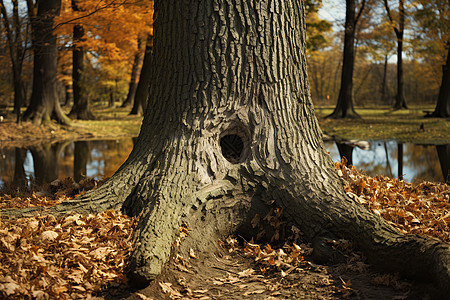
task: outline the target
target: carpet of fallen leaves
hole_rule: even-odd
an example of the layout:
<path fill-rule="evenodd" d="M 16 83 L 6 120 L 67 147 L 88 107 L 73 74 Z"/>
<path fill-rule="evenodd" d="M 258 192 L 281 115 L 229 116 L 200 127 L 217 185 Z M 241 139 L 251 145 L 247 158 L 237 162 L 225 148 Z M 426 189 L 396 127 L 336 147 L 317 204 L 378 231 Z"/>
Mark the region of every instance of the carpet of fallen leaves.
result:
<path fill-rule="evenodd" d="M 58 219 L 52 216 L 43 216 L 15 219 L 4 216 L 0 217 L 0 298 L 17 299 L 88 299 L 94 293 L 108 286 L 126 285 L 127 281 L 124 272 L 128 257 L 133 247 L 132 234 L 136 222 L 136 218 L 130 218 L 114 211 L 107 211 L 101 214 L 85 216 L 74 214 Z M 7 190 L 8 194 L 2 193 L 0 208 L 18 208 L 53 205 L 96 187 L 99 182 L 92 180 L 86 180 L 79 184 L 70 179 L 52 182 L 41 190 L 25 192 L 11 189 Z"/>
<path fill-rule="evenodd" d="M 0 216 L 0 298 L 17 299 L 47 299 L 51 298 L 66 299 L 92 299 L 108 286 L 127 288 L 127 280 L 124 274 L 128 258 L 133 247 L 132 234 L 137 220 L 113 211 L 108 211 L 97 215 L 84 216 L 75 214 L 57 219 L 52 216 L 43 216 L 15 219 L 4 216 Z M 339 175 L 346 183 L 345 190 L 354 200 L 386 219 L 403 232 L 431 235 L 445 241 L 450 242 L 449 224 L 450 220 L 450 190 L 448 184 L 425 182 L 418 184 L 411 184 L 401 180 L 380 176 L 370 177 L 352 167 L 346 167 L 345 161 L 335 164 Z M 269 245 L 262 246 L 251 242 L 240 245 L 233 238 L 220 243 L 225 251 L 241 253 L 243 257 L 251 257 L 256 263 L 257 269 L 248 268 L 237 273 L 236 279 L 252 276 L 273 276 L 275 272 L 281 278 L 286 278 L 304 268 L 318 268 L 302 257 L 310 254 L 312 248 L 303 244 L 291 244 L 275 250 Z M 92 180 L 87 180 L 76 184 L 72 179 L 56 180 L 48 185 L 25 192 L 10 187 L 0 191 L 0 208 L 22 208 L 36 206 L 51 206 L 95 188 L 102 183 Z M 180 298 L 188 296 L 173 289 L 169 282 L 157 282 L 163 293 L 172 298 Z M 359 258 L 353 263 L 347 263 L 347 267 L 365 270 L 365 265 Z M 215 279 L 214 285 L 219 286 L 230 283 L 234 276 Z M 337 291 L 342 295 L 353 292 L 344 282 Z M 179 258 L 175 261 L 186 273 L 187 266 L 179 262 L 183 260 Z M 193 251 L 188 255 L 193 259 L 198 259 Z M 139 294 L 140 299 L 151 299 L 143 295 Z M 387 280 L 382 278 L 381 282 L 390 281 L 390 276 Z M 336 241 L 341 244 L 347 241 Z"/>
<path fill-rule="evenodd" d="M 428 235 L 436 237 L 446 242 L 450 242 L 450 186 L 444 183 L 426 182 L 422 182 L 415 185 L 399 179 L 382 176 L 371 177 L 358 170 L 354 166 L 348 167 L 345 166 L 345 159 L 341 162 L 335 164 L 339 175 L 345 180 L 346 184 L 345 190 L 349 196 L 359 203 L 363 205 L 374 213 L 381 216 L 404 233 Z"/>

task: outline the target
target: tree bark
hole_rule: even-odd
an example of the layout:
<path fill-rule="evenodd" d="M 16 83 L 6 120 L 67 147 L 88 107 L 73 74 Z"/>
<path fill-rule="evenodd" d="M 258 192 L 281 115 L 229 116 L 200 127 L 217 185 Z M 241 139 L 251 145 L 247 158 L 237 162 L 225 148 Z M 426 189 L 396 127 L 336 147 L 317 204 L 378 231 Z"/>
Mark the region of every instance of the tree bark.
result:
<path fill-rule="evenodd" d="M 146 45 L 143 63 L 141 70 L 139 81 L 138 85 L 137 85 L 135 97 L 132 109 L 130 114 L 135 115 L 143 115 L 148 103 L 149 86 L 150 84 L 152 68 L 151 64 L 153 47 L 153 36 L 149 36 L 147 40 Z"/>
<path fill-rule="evenodd" d="M 31 20 L 32 34 L 32 44 L 34 56 L 33 79 L 32 93 L 29 105 L 23 117 L 24 120 L 31 120 L 34 124 L 39 124 L 52 118 L 61 123 L 66 124 L 70 124 L 70 119 L 62 112 L 58 98 L 57 87 L 57 50 L 56 37 L 53 32 L 54 17 L 60 14 L 61 0 L 47 0 L 37 2 L 36 6 L 33 6 L 32 1 L 28 1 L 28 9 Z"/>
<path fill-rule="evenodd" d="M 134 59 L 132 68 L 131 72 L 131 76 L 130 80 L 129 89 L 126 100 L 123 102 L 122 107 L 129 107 L 134 105 L 134 101 L 136 93 L 137 85 L 137 81 L 139 72 L 139 68 L 140 68 L 143 60 L 144 52 L 144 47 L 143 49 L 144 42 L 143 44 L 140 38 L 138 40 L 138 49 Z"/>
<path fill-rule="evenodd" d="M 383 71 L 383 76 L 381 86 L 381 98 L 383 103 L 386 104 L 391 104 L 391 105 L 393 104 L 388 102 L 390 101 L 389 99 L 387 83 L 387 79 L 388 63 L 388 57 L 386 54 L 384 58 Z"/>
<path fill-rule="evenodd" d="M 404 94 L 403 73 L 403 42 L 405 22 L 405 16 L 406 12 L 404 6 L 404 0 L 399 0 L 398 15 L 398 21 L 396 26 L 391 12 L 388 0 L 384 0 L 384 5 L 389 19 L 393 27 L 393 29 L 397 39 L 397 93 L 393 109 L 408 109 Z"/>
<path fill-rule="evenodd" d="M 89 98 L 86 89 L 86 81 L 84 71 L 84 58 L 85 50 L 80 44 L 85 40 L 84 36 L 85 34 L 83 26 L 80 24 L 76 24 L 73 28 L 72 65 L 73 65 L 72 72 L 73 103 L 72 109 L 69 115 L 80 120 L 91 120 L 95 118 L 89 108 Z M 78 0 L 72 0 L 71 5 L 73 11 L 79 11 Z"/>
<path fill-rule="evenodd" d="M 157 277 L 173 250 L 188 256 L 189 248 L 209 254 L 219 239 L 234 234 L 258 213 L 263 216 L 274 206 L 282 208 L 289 224 L 296 225 L 309 240 L 332 234 L 352 240 L 364 251 L 370 263 L 409 276 L 434 280 L 446 291 L 450 286 L 450 245 L 435 239 L 401 233 L 380 217 L 369 212 L 346 194 L 329 155 L 323 145 L 322 136 L 311 101 L 306 68 L 303 1 L 288 0 L 239 2 L 228 0 L 218 2 L 206 0 L 195 2 L 161 0 L 155 2 L 154 47 L 148 105 L 139 137 L 128 159 L 103 186 L 76 199 L 51 208 L 50 213 L 60 214 L 69 211 L 89 213 L 110 209 L 121 209 L 130 215 L 141 215 L 135 234 L 135 248 L 131 258 L 129 275 L 133 283 L 145 283 Z M 186 224 L 191 230 L 179 248 L 172 246 L 182 224 Z M 224 140 L 229 142 L 233 159 L 225 156 Z"/>
<path fill-rule="evenodd" d="M 337 104 L 332 114 L 328 115 L 327 118 L 357 118 L 360 116 L 354 111 L 353 88 L 353 77 L 355 54 L 355 36 L 357 20 L 355 0 L 346 0 L 346 12 L 345 27 L 344 42 L 343 61 L 341 77 L 341 85 L 337 102 Z"/>
<path fill-rule="evenodd" d="M 450 40 L 447 44 L 448 48 L 446 62 L 443 68 L 442 80 L 438 96 L 438 100 L 434 111 L 431 116 L 441 118 L 450 118 Z"/>

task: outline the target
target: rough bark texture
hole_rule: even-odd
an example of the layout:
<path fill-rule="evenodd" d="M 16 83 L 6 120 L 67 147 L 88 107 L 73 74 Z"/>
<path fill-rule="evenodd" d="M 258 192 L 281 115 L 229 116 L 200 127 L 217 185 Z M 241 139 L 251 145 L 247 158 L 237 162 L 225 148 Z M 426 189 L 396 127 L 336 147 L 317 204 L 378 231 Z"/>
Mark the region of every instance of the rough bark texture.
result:
<path fill-rule="evenodd" d="M 324 147 L 310 96 L 306 68 L 304 17 L 302 1 L 289 0 L 238 2 L 230 0 L 189 2 L 174 0 L 155 1 L 155 44 L 149 100 L 140 135 L 130 156 L 110 180 L 96 190 L 51 209 L 56 214 L 71 210 L 87 213 L 113 208 L 122 209 L 130 215 L 141 215 L 135 235 L 136 245 L 131 258 L 130 275 L 134 283 L 144 283 L 157 277 L 173 249 L 172 245 L 183 223 L 190 227 L 189 237 L 182 243 L 181 252 L 191 248 L 208 253 L 218 240 L 241 229 L 258 213 L 262 216 L 274 206 L 282 207 L 286 218 L 301 230 L 306 238 L 312 239 L 331 234 L 353 240 L 366 254 L 370 262 L 380 267 L 410 276 L 436 280 L 444 290 L 450 288 L 450 246 L 435 239 L 402 234 L 381 218 L 371 213 L 346 195 L 330 157 Z M 224 157 L 224 136 L 233 136 L 230 146 L 243 146 L 233 157 Z"/>
<path fill-rule="evenodd" d="M 335 108 L 332 114 L 329 115 L 328 118 L 353 118 L 360 116 L 355 112 L 353 102 L 353 75 L 355 55 L 355 36 L 357 20 L 357 16 L 355 10 L 355 0 L 346 0 L 346 14 L 345 27 L 344 42 L 343 61 L 341 77 L 341 85 L 336 107 Z"/>
<path fill-rule="evenodd" d="M 144 112 L 147 106 L 148 100 L 150 80 L 151 80 L 152 66 L 151 64 L 153 48 L 153 36 L 149 36 L 147 40 L 146 45 L 144 57 L 139 80 L 136 90 L 135 97 L 132 109 L 130 114 L 140 115 L 144 114 Z"/>
<path fill-rule="evenodd" d="M 138 43 L 138 50 L 135 56 L 132 67 L 129 88 L 126 100 L 123 102 L 122 107 L 126 107 L 133 106 L 137 88 L 137 81 L 139 73 L 139 69 L 141 66 L 143 59 L 144 53 L 144 49 L 143 47 L 144 43 L 139 38 Z"/>
<path fill-rule="evenodd" d="M 86 91 L 86 84 L 87 84 L 84 73 L 84 57 L 85 51 L 83 47 L 78 44 L 84 41 L 85 37 L 84 38 L 85 33 L 82 24 L 77 24 L 73 27 L 72 66 L 72 77 L 73 99 L 73 106 L 69 115 L 77 119 L 84 120 L 89 120 L 94 119 L 94 116 L 90 110 L 89 105 L 89 97 Z M 72 0 L 71 5 L 73 11 L 79 11 L 77 0 Z"/>
<path fill-rule="evenodd" d="M 437 104 L 435 109 L 431 116 L 434 117 L 446 118 L 450 117 L 450 41 L 446 44 L 448 44 L 448 50 L 446 62 L 443 68 L 442 80 L 439 92 Z"/>
<path fill-rule="evenodd" d="M 56 37 L 53 33 L 53 21 L 55 16 L 59 14 L 61 6 L 61 0 L 37 1 L 37 14 L 34 14 L 36 8 L 30 3 L 28 9 L 31 17 L 33 50 L 34 56 L 33 79 L 32 93 L 29 105 L 23 117 L 24 120 L 32 120 L 34 124 L 39 124 L 52 118 L 61 123 L 67 124 L 71 122 L 68 117 L 64 115 L 61 109 L 58 97 L 57 88 L 57 50 Z"/>

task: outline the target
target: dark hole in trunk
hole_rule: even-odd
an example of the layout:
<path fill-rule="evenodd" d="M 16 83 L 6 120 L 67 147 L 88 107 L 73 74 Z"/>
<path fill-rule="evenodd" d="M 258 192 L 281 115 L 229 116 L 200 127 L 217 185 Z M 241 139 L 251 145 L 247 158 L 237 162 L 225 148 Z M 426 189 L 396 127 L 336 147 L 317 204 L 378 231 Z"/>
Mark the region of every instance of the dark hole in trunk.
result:
<path fill-rule="evenodd" d="M 223 155 L 225 159 L 232 163 L 239 163 L 243 151 L 244 145 L 243 141 L 240 136 L 232 134 L 231 135 L 227 135 L 223 136 L 220 140 L 220 144 L 222 152 Z"/>

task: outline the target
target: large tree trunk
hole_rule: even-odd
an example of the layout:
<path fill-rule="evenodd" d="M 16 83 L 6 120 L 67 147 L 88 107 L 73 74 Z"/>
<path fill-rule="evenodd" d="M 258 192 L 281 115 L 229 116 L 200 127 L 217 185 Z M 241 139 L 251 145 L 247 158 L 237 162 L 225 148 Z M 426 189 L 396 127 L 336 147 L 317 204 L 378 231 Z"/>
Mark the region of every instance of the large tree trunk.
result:
<path fill-rule="evenodd" d="M 129 88 L 126 100 L 123 103 L 121 107 L 126 107 L 133 106 L 137 88 L 137 81 L 139 72 L 139 68 L 140 68 L 143 60 L 144 54 L 144 44 L 139 37 L 138 42 L 138 49 L 133 62 L 130 81 Z"/>
<path fill-rule="evenodd" d="M 355 55 L 355 36 L 357 19 L 355 9 L 355 0 L 346 0 L 346 14 L 345 27 L 344 42 L 343 61 L 341 77 L 341 85 L 336 107 L 335 108 L 332 114 L 329 115 L 328 118 L 354 118 L 360 116 L 355 112 L 353 102 L 353 75 Z"/>
<path fill-rule="evenodd" d="M 450 117 L 450 41 L 448 41 L 448 50 L 446 62 L 443 68 L 442 80 L 439 92 L 437 104 L 435 109 L 431 116 L 434 117 L 446 118 Z"/>
<path fill-rule="evenodd" d="M 72 64 L 73 65 L 72 72 L 73 101 L 73 106 L 69 115 L 80 120 L 88 120 L 95 119 L 89 108 L 89 98 L 86 89 L 86 81 L 84 71 L 84 56 L 85 52 L 84 47 L 79 45 L 85 40 L 84 34 L 85 35 L 83 26 L 80 23 L 73 26 L 73 38 L 72 55 L 73 59 Z M 73 11 L 79 11 L 78 2 L 77 0 L 72 0 L 71 5 Z"/>
<path fill-rule="evenodd" d="M 31 16 L 33 50 L 34 54 L 33 82 L 32 93 L 29 105 L 23 117 L 24 120 L 32 120 L 34 124 L 39 124 L 52 118 L 61 123 L 66 124 L 70 123 L 69 118 L 62 112 L 58 98 L 57 87 L 57 50 L 56 37 L 53 33 L 53 29 L 54 17 L 59 14 L 61 6 L 61 0 L 48 0 L 44 1 L 38 1 L 37 10 L 37 14 L 32 13 L 37 9 L 30 4 L 28 8 Z"/>
<path fill-rule="evenodd" d="M 294 0 L 237 2 L 229 0 L 218 2 L 204 0 L 195 2 L 161 0 L 155 2 L 155 41 L 148 104 L 139 138 L 130 156 L 109 181 L 94 191 L 50 209 L 55 214 L 73 211 L 88 213 L 111 209 L 122 209 L 130 215 L 141 215 L 135 234 L 135 249 L 131 257 L 130 276 L 134 283 L 145 283 L 155 278 L 168 260 L 181 225 L 186 223 L 191 230 L 179 249 L 184 256 L 189 248 L 209 254 L 219 239 L 235 233 L 257 214 L 264 216 L 273 205 L 282 208 L 288 221 L 298 227 L 309 240 L 330 234 L 353 240 L 365 253 L 372 264 L 407 275 L 435 280 L 446 291 L 450 286 L 450 246 L 436 239 L 402 234 L 386 221 L 368 211 L 345 194 L 342 183 L 324 146 L 310 96 L 306 68 L 303 2 Z"/>
<path fill-rule="evenodd" d="M 138 85 L 137 86 L 133 106 L 130 114 L 138 115 L 142 115 L 147 107 L 148 99 L 149 88 L 151 77 L 152 68 L 151 64 L 153 48 L 153 36 L 149 36 L 147 40 L 146 45 L 145 52 Z"/>

